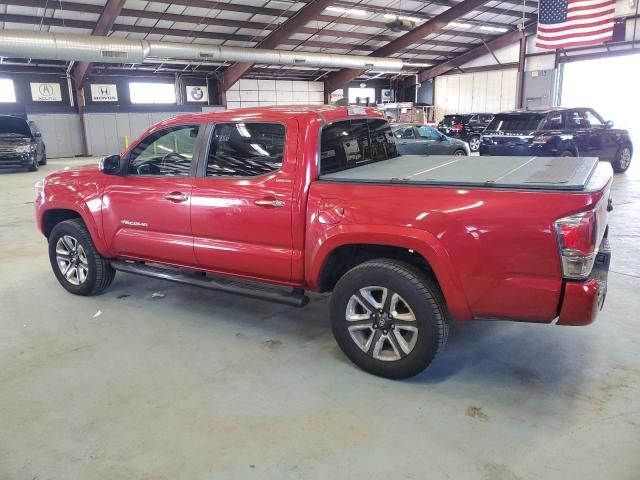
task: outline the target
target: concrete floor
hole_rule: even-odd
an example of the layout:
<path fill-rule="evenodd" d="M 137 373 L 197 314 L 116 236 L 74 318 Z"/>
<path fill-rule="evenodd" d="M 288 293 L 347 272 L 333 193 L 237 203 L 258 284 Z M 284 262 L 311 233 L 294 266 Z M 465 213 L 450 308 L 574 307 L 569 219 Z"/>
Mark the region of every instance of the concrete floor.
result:
<path fill-rule="evenodd" d="M 328 298 L 317 297 L 303 310 L 121 274 L 106 294 L 92 298 L 75 297 L 62 290 L 50 270 L 45 241 L 34 228 L 33 183 L 45 173 L 79 160 L 53 161 L 39 172 L 1 175 L 0 179 L 0 480 L 55 479 L 76 480 L 99 479 L 380 479 L 634 479 L 640 478 L 640 276 L 640 161 L 638 157 L 630 172 L 615 177 L 611 236 L 614 258 L 606 307 L 594 326 L 579 328 L 495 322 L 454 325 L 446 350 L 428 371 L 411 381 L 395 382 L 368 375 L 354 367 L 336 347 L 328 326 Z"/>

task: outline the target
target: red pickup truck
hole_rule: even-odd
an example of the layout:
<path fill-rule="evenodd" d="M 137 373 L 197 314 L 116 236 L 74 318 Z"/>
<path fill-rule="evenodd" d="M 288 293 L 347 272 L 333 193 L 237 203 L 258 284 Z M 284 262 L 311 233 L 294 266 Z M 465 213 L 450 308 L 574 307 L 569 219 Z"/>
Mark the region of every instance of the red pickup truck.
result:
<path fill-rule="evenodd" d="M 62 287 L 77 295 L 99 294 L 112 282 L 116 269 L 300 306 L 309 301 L 304 291 L 333 292 L 330 312 L 333 332 L 341 349 L 359 367 L 378 375 L 394 378 L 413 376 L 427 367 L 446 342 L 449 320 L 498 319 L 583 326 L 593 321 L 604 300 L 610 253 L 606 239 L 612 166 L 592 158 L 566 158 L 398 156 L 390 126 L 376 110 L 362 107 L 299 106 L 246 109 L 178 116 L 150 128 L 124 154 L 104 158 L 100 164 L 54 172 L 36 186 L 37 224 L 48 240 L 52 268 Z"/>

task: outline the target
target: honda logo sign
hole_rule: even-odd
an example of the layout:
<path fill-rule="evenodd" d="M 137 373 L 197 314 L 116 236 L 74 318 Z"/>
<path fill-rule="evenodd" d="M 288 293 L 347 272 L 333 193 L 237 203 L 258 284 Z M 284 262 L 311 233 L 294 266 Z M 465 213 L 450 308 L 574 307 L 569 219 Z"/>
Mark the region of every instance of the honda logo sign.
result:
<path fill-rule="evenodd" d="M 118 100 L 117 86 L 114 84 L 91 84 L 90 88 L 91 92 L 91 100 L 94 102 L 117 102 Z"/>

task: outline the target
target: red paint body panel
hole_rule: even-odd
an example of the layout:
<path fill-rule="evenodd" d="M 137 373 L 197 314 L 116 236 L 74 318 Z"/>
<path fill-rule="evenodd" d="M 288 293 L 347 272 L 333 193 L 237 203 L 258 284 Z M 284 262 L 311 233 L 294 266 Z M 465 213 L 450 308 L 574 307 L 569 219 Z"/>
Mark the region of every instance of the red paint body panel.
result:
<path fill-rule="evenodd" d="M 562 305 L 563 278 L 553 222 L 559 218 L 593 208 L 604 193 L 579 193 L 394 185 L 318 182 L 319 137 L 325 123 L 354 117 L 354 111 L 343 107 L 295 107 L 247 109 L 207 114 L 182 115 L 156 125 L 131 144 L 131 148 L 154 130 L 179 124 L 259 121 L 282 122 L 288 133 L 282 170 L 258 178 L 142 177 L 105 175 L 94 167 L 57 172 L 47 177 L 43 194 L 36 201 L 37 222 L 43 231 L 43 217 L 49 209 L 72 209 L 82 216 L 101 255 L 155 261 L 257 280 L 316 289 L 326 260 L 337 247 L 355 244 L 385 245 L 409 249 L 424 257 L 434 271 L 452 316 L 457 319 L 496 318 L 550 323 L 559 313 L 562 324 L 586 324 L 592 321 L 597 310 L 592 308 L 597 294 L 592 283 L 567 282 Z M 282 209 L 259 206 L 253 202 L 264 198 L 284 201 Z M 169 203 L 164 195 L 178 192 L 189 196 L 188 202 Z M 376 110 L 364 108 L 355 111 L 355 117 L 382 117 Z"/>

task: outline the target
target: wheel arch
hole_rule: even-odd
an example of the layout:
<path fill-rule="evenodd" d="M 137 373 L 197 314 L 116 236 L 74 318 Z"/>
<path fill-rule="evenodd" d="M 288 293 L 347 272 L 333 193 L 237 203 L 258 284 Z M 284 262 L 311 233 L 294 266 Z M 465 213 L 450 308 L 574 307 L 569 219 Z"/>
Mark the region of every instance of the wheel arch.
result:
<path fill-rule="evenodd" d="M 428 232 L 404 227 L 393 227 L 394 233 L 363 231 L 342 232 L 328 238 L 314 253 L 307 270 L 309 274 L 307 282 L 312 289 L 324 292 L 331 291 L 340 277 L 348 270 L 361 263 L 376 258 L 392 258 L 410 263 L 429 275 L 441 290 L 450 315 L 457 320 L 467 320 L 473 318 L 459 278 L 450 260 L 447 250 Z M 385 229 L 392 227 L 381 227 Z"/>
<path fill-rule="evenodd" d="M 84 224 L 94 244 L 97 251 L 103 256 L 107 256 L 107 248 L 99 229 L 93 216 L 84 211 L 80 208 L 62 205 L 46 209 L 41 213 L 39 225 L 41 231 L 45 236 L 48 239 L 54 227 L 61 222 L 72 219 L 80 219 Z"/>

